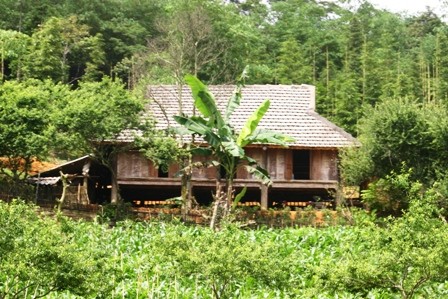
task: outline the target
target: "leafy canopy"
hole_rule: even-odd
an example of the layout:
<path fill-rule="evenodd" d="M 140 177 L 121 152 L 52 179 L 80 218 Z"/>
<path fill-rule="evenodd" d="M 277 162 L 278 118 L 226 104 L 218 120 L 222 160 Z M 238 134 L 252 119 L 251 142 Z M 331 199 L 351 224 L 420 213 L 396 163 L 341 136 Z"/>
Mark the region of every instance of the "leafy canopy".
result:
<path fill-rule="evenodd" d="M 6 157 L 8 166 L 16 177 L 27 172 L 33 159 L 37 158 L 42 159 L 48 156 L 54 144 L 52 119 L 53 115 L 53 103 L 59 101 L 67 94 L 68 89 L 63 86 L 55 86 L 50 81 L 43 82 L 36 80 L 27 80 L 22 82 L 12 81 L 7 81 L 0 85 L 0 157 Z"/>

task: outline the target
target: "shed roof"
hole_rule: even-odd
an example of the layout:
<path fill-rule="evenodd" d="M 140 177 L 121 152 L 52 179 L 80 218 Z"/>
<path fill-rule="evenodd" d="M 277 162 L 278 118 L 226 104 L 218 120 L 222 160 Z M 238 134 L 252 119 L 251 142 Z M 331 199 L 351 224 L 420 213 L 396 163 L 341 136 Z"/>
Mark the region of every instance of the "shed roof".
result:
<path fill-rule="evenodd" d="M 242 90 L 242 99 L 240 107 L 233 114 L 231 122 L 237 131 L 241 129 L 246 120 L 259 105 L 266 99 L 270 100 L 270 107 L 258 127 L 286 134 L 295 139 L 289 146 L 300 148 L 336 148 L 357 145 L 356 139 L 339 127 L 315 112 L 315 87 L 310 85 L 246 85 Z M 151 100 L 146 109 L 146 116 L 153 116 L 157 122 L 156 127 L 160 129 L 178 126 L 172 117 L 181 113 L 191 115 L 195 112 L 190 88 L 186 86 L 180 88 L 174 85 L 148 86 L 147 95 Z M 216 85 L 207 87 L 214 95 L 220 110 L 223 111 L 235 88 L 235 85 Z M 125 141 L 133 141 L 133 133 L 125 130 L 118 140 Z M 180 101 L 182 105 L 180 110 Z"/>

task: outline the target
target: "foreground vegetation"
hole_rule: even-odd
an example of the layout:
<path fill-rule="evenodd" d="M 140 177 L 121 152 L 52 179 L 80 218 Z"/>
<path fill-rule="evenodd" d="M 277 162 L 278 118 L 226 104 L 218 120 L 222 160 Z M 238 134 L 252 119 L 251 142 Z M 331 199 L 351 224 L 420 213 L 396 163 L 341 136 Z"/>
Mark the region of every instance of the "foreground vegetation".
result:
<path fill-rule="evenodd" d="M 149 222 L 122 222 L 113 227 L 94 222 L 75 221 L 59 216 L 52 218 L 39 216 L 34 208 L 17 201 L 7 204 L 0 201 L 0 298 L 246 298 L 440 298 L 448 296 L 448 233 L 445 223 L 432 203 L 436 196 L 429 191 L 420 195 L 420 201 L 414 201 L 402 218 L 379 220 L 363 212 L 354 213 L 354 225 L 323 228 L 306 227 L 300 228 L 243 230 L 231 223 L 217 232 L 198 226 L 189 226 L 179 223 Z"/>

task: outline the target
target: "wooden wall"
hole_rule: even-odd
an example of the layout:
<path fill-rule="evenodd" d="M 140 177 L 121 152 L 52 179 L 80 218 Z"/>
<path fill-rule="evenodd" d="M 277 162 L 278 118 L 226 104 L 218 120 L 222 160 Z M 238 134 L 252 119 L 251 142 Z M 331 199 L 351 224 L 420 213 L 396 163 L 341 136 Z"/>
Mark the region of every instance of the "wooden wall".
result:
<path fill-rule="evenodd" d="M 126 152 L 118 153 L 117 162 L 117 178 L 141 178 L 156 177 L 158 176 L 157 171 L 150 161 L 143 156 L 139 151 L 130 151 Z"/>
<path fill-rule="evenodd" d="M 261 148 L 249 148 L 245 150 L 247 155 L 253 158 L 258 161 L 261 166 L 268 170 L 272 180 L 292 180 L 292 154 L 291 150 L 278 148 L 268 148 L 264 150 Z M 249 174 L 245 168 L 241 166 L 238 170 L 237 175 L 237 179 L 257 179 L 250 174 Z"/>
<path fill-rule="evenodd" d="M 276 180 L 288 181 L 293 179 L 293 149 L 269 148 L 265 150 L 261 148 L 247 148 L 245 153 L 261 163 L 259 164 L 267 169 L 271 176 L 271 179 Z M 117 174 L 118 178 L 158 178 L 158 171 L 151 162 L 144 157 L 139 151 L 129 151 L 118 154 L 117 167 Z M 312 150 L 310 154 L 309 169 L 310 167 L 310 180 L 338 180 L 337 163 L 337 151 L 333 150 Z M 212 179 L 216 178 L 216 170 L 213 166 L 208 168 L 194 168 L 193 173 L 193 177 L 199 179 Z M 238 169 L 236 179 L 256 179 L 250 175 L 244 167 L 240 166 Z M 169 167 L 168 177 L 173 178 L 179 170 L 179 165 L 176 164 Z M 194 157 L 192 162 L 203 162 L 208 159 L 205 157 Z"/>
<path fill-rule="evenodd" d="M 264 150 L 261 148 L 252 148 L 250 149 L 246 149 L 246 153 L 250 156 L 259 161 L 260 165 L 267 169 L 270 175 L 273 180 L 293 180 L 293 149 L 273 148 L 268 148 Z M 337 165 L 337 150 L 310 150 L 310 157 L 309 165 L 310 171 L 310 180 L 320 180 L 324 181 L 329 180 L 338 180 Z M 244 168 L 239 168 L 237 175 L 237 179 L 252 179 L 252 177 Z"/>
<path fill-rule="evenodd" d="M 337 163 L 337 151 L 331 150 L 315 150 L 311 151 L 310 160 L 310 180 L 338 180 Z"/>
<path fill-rule="evenodd" d="M 216 177 L 216 167 L 196 167 L 194 168 L 193 169 L 193 178 L 204 179 L 215 179 Z M 205 162 L 209 161 L 209 157 L 200 156 L 192 157 L 193 163 L 198 162 Z"/>
<path fill-rule="evenodd" d="M 144 157 L 143 154 L 138 151 L 129 151 L 127 152 L 119 153 L 117 160 L 117 177 L 122 179 L 143 178 L 158 178 L 158 170 L 153 163 Z M 214 179 L 216 176 L 216 171 L 214 167 L 208 168 L 193 168 L 193 177 L 201 179 Z M 168 170 L 168 178 L 175 178 L 180 169 L 179 164 L 171 164 Z M 203 162 L 207 160 L 205 157 L 194 157 L 192 162 Z"/>

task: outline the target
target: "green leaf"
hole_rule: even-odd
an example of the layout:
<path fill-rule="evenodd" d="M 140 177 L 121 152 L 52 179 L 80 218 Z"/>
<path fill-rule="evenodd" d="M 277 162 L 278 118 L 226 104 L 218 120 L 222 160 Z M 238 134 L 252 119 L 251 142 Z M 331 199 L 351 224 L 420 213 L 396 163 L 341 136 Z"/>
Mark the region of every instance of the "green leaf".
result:
<path fill-rule="evenodd" d="M 253 175 L 257 178 L 261 180 L 264 185 L 271 186 L 272 184 L 272 182 L 268 173 L 265 169 L 257 165 L 258 166 L 245 165 L 245 167 L 249 173 Z"/>
<path fill-rule="evenodd" d="M 246 185 L 241 191 L 241 192 L 237 194 L 233 202 L 232 206 L 232 210 L 236 210 L 234 209 L 236 208 L 238 204 L 244 196 L 246 193 L 247 189 Z"/>
<path fill-rule="evenodd" d="M 227 142 L 222 142 L 222 144 L 227 152 L 234 157 L 238 157 L 240 158 L 244 156 L 244 151 L 241 147 L 236 144 L 234 140 L 231 140 Z"/>
<path fill-rule="evenodd" d="M 218 134 L 222 141 L 227 141 L 234 140 L 234 130 L 227 124 L 225 124 L 225 125 L 220 128 L 219 127 Z"/>
<path fill-rule="evenodd" d="M 221 143 L 221 140 L 219 136 L 215 134 L 212 130 L 210 130 L 204 135 L 203 136 L 204 140 L 213 148 L 215 149 L 220 147 Z"/>
<path fill-rule="evenodd" d="M 255 165 L 259 163 L 254 159 L 252 157 L 246 156 L 245 156 L 243 159 L 248 162 L 249 165 Z"/>
<path fill-rule="evenodd" d="M 171 128 L 172 132 L 173 133 L 180 136 L 191 135 L 196 132 L 191 131 L 184 127 L 173 127 L 175 128 Z"/>
<path fill-rule="evenodd" d="M 246 146 L 249 142 L 248 137 L 253 134 L 259 123 L 269 108 L 270 104 L 270 100 L 265 100 L 253 113 L 248 119 L 245 124 L 240 133 L 237 140 L 237 144 L 242 147 Z"/>
<path fill-rule="evenodd" d="M 192 75 L 186 75 L 185 80 L 190 87 L 191 88 L 195 106 L 201 113 L 204 117 L 209 118 L 212 123 L 216 122 L 217 126 L 220 127 L 224 124 L 221 114 L 216 105 L 215 99 L 212 93 L 208 89 L 206 85 L 202 83 L 199 79 Z"/>
<path fill-rule="evenodd" d="M 266 143 L 279 145 L 286 146 L 288 142 L 294 142 L 294 139 L 290 137 L 287 135 L 268 130 L 256 130 L 252 135 L 247 138 L 249 143 L 262 143 L 266 144 Z"/>
<path fill-rule="evenodd" d="M 214 153 L 213 152 L 210 148 L 199 147 L 195 147 L 197 148 L 192 148 L 190 151 L 192 155 L 205 156 L 210 156 Z"/>
<path fill-rule="evenodd" d="M 174 116 L 174 120 L 191 131 L 202 136 L 202 135 L 206 135 L 210 130 L 210 128 L 206 125 L 197 119 L 185 117 L 183 116 Z"/>
<path fill-rule="evenodd" d="M 241 93 L 241 85 L 237 85 L 231 97 L 228 102 L 226 109 L 225 118 L 225 122 L 228 123 L 232 114 L 240 105 L 242 96 Z"/>

